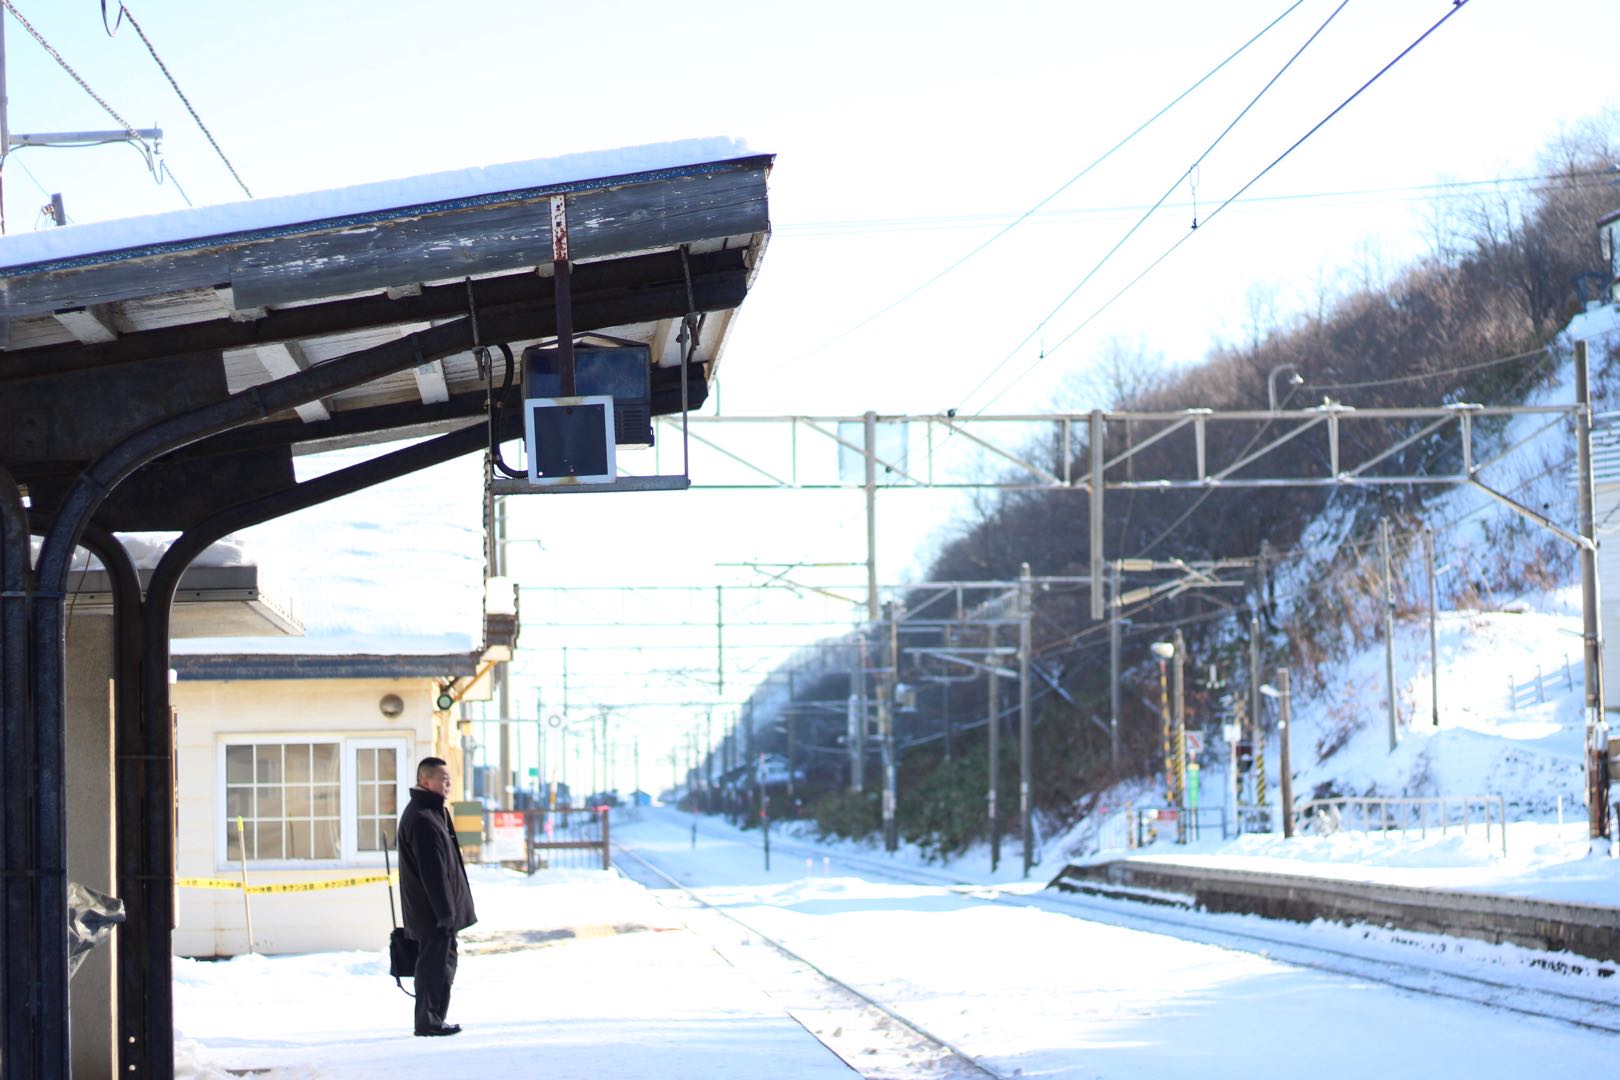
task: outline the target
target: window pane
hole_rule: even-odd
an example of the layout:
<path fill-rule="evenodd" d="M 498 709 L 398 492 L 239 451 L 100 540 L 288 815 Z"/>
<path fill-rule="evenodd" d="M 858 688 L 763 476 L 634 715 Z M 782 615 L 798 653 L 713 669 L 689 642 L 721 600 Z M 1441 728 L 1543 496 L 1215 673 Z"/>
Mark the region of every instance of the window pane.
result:
<path fill-rule="evenodd" d="M 231 746 L 226 748 L 226 780 L 228 784 L 251 783 L 253 778 L 253 748 L 249 746 Z"/>
<path fill-rule="evenodd" d="M 255 778 L 258 783 L 280 784 L 282 778 L 282 747 L 277 745 L 255 747 Z"/>
<path fill-rule="evenodd" d="M 226 859 L 232 861 L 240 860 L 243 846 L 235 827 L 237 816 L 247 819 L 246 851 L 248 860 L 337 859 L 343 854 L 340 814 L 356 812 L 354 807 L 345 807 L 340 783 L 342 754 L 341 742 L 300 742 L 226 746 L 227 778 L 225 793 Z"/>
<path fill-rule="evenodd" d="M 368 851 L 378 850 L 377 837 L 378 833 L 376 819 L 362 819 L 358 824 L 357 845 L 359 850 Z"/>
<path fill-rule="evenodd" d="M 380 823 L 380 837 L 383 844 L 391 848 L 395 847 L 395 835 L 397 827 L 397 823 L 391 819 Z"/>
<path fill-rule="evenodd" d="M 378 813 L 392 817 L 398 813 L 397 804 L 397 786 L 391 779 L 379 788 L 379 796 Z"/>
<path fill-rule="evenodd" d="M 375 780 L 377 766 L 375 749 L 364 748 L 357 751 L 356 757 L 357 765 L 357 779 L 362 785 Z"/>
<path fill-rule="evenodd" d="M 336 859 L 339 854 L 340 833 L 339 824 L 336 818 L 328 820 L 317 820 L 314 824 L 314 857 L 322 859 Z"/>
<path fill-rule="evenodd" d="M 358 814 L 363 817 L 368 817 L 376 815 L 376 790 L 373 784 L 365 783 L 358 786 L 358 797 L 359 801 Z"/>
<path fill-rule="evenodd" d="M 397 750 L 383 748 L 377 750 L 377 779 L 387 781 L 391 784 L 397 782 Z"/>
<path fill-rule="evenodd" d="M 256 858 L 261 860 L 286 858 L 284 839 L 284 824 L 278 820 L 274 822 L 260 822 L 257 827 L 257 847 Z"/>

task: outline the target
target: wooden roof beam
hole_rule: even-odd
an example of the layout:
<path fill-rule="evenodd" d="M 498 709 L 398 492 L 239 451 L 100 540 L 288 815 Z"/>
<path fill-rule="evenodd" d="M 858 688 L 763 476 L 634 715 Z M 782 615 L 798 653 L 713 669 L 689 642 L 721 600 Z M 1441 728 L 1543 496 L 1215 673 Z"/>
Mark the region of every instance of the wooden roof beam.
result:
<path fill-rule="evenodd" d="M 110 305 L 92 305 L 85 307 L 64 308 L 53 312 L 53 318 L 81 344 L 85 345 L 106 343 L 116 341 L 120 336 L 114 321 Z"/>
<path fill-rule="evenodd" d="M 253 347 L 281 341 L 461 316 L 467 312 L 467 286 L 460 283 L 423 287 L 419 295 L 405 294 L 393 300 L 381 292 L 364 296 L 268 311 L 261 319 L 246 321 L 218 318 L 194 324 L 127 333 L 112 341 L 91 345 L 59 345 L 0 352 L 0 380 L 100 367 L 192 352 Z M 639 289 L 684 281 L 679 252 L 662 252 L 575 266 L 572 279 L 576 305 L 589 293 Z M 474 281 L 473 288 L 480 309 L 516 304 L 551 306 L 553 282 L 530 269 Z M 747 269 L 747 253 L 739 248 L 690 257 L 693 278 Z"/>
<path fill-rule="evenodd" d="M 300 345 L 296 341 L 264 345 L 253 350 L 254 354 L 273 380 L 296 374 L 309 369 L 313 365 Z M 325 400 L 318 400 L 295 406 L 295 411 L 305 423 L 331 419 L 332 414 L 329 402 Z"/>

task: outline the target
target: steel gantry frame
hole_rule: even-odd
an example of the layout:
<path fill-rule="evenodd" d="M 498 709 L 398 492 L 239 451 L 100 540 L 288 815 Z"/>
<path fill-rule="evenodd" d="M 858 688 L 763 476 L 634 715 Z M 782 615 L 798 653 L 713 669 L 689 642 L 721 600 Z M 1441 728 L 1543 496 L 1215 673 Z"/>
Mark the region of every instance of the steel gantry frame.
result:
<path fill-rule="evenodd" d="M 1326 399 L 1318 406 L 1295 409 L 1217 411 L 1209 409 L 961 416 L 950 414 L 877 414 L 810 416 L 692 416 L 686 421 L 689 443 L 713 451 L 742 470 L 743 477 L 720 480 L 693 479 L 692 488 L 715 490 L 863 490 L 866 504 L 869 625 L 881 622 L 876 559 L 876 493 L 912 489 L 1003 490 L 1077 490 L 1088 495 L 1090 615 L 1100 621 L 1110 613 L 1103 529 L 1108 492 L 1204 492 L 1227 490 L 1466 487 L 1480 492 L 1578 549 L 1582 583 L 1588 778 L 1591 837 L 1607 838 L 1607 725 L 1603 712 L 1600 626 L 1590 448 L 1591 409 L 1586 342 L 1575 346 L 1576 401 L 1565 404 L 1498 406 L 1463 402 L 1434 406 L 1360 408 Z M 1548 418 L 1531 439 L 1560 424 L 1574 426 L 1581 516 L 1576 530 L 1569 529 L 1485 483 L 1479 473 L 1518 450 L 1528 438 L 1484 458 L 1476 452 L 1477 431 L 1483 425 L 1531 415 Z M 799 453 L 802 435 L 861 456 L 861 480 L 828 474 Z M 1448 451 L 1455 467 L 1445 472 L 1380 471 L 1402 452 L 1424 441 Z M 785 437 L 785 466 L 725 442 L 728 432 L 751 430 Z M 1230 460 L 1215 460 L 1210 431 L 1244 427 L 1277 433 L 1257 448 L 1258 435 Z M 952 470 L 949 455 L 957 438 L 1008 471 L 985 479 Z M 1144 451 L 1161 443 L 1188 451 L 1192 467 L 1153 469 Z M 1195 575 L 1239 566 L 1241 559 L 1193 571 L 1194 564 L 1180 564 L 1189 577 L 1154 588 L 1181 590 L 1200 587 Z M 902 431 L 902 453 L 878 450 L 879 428 Z M 1030 448 L 1033 433 L 1047 450 L 1045 465 Z M 880 688 L 878 706 L 880 731 L 890 704 Z M 1110 449 L 1110 428 L 1125 432 L 1121 447 Z M 1289 471 L 1271 467 L 1289 450 Z M 1011 444 L 996 431 L 1023 436 L 1022 444 Z M 1353 432 L 1360 454 L 1346 452 Z M 861 430 L 859 442 L 843 432 Z"/>
<path fill-rule="evenodd" d="M 1577 401 L 1567 404 L 1499 406 L 1463 402 L 1429 407 L 1360 408 L 1328 400 L 1309 408 L 1218 411 L 1207 409 L 962 416 L 939 414 L 688 416 L 679 428 L 660 420 L 688 446 L 716 455 L 733 474 L 722 478 L 692 477 L 690 487 L 702 490 L 862 490 L 865 500 L 867 553 L 866 628 L 907 619 L 884 619 L 878 582 L 876 493 L 903 490 L 1084 491 L 1090 536 L 1090 613 L 1100 621 L 1143 599 L 1195 589 L 1239 586 L 1220 573 L 1254 565 L 1255 559 L 1192 561 L 1115 559 L 1113 576 L 1104 548 L 1107 492 L 1188 492 L 1300 489 L 1472 487 L 1579 550 L 1583 591 L 1589 788 L 1607 791 L 1598 598 L 1591 505 L 1590 404 L 1585 343 L 1576 343 Z M 1574 425 L 1581 495 L 1580 524 L 1572 531 L 1483 482 L 1480 472 L 1518 450 L 1528 438 L 1483 459 L 1476 453 L 1476 429 L 1527 415 L 1549 419 L 1531 438 L 1558 424 Z M 886 839 L 893 832 L 892 684 L 880 678 L 875 692 L 878 729 L 884 736 L 884 818 Z M 1456 466 L 1447 472 L 1382 471 L 1402 452 L 1424 441 L 1449 453 Z M 1176 569 L 1182 578 L 1120 593 L 1117 574 L 1139 569 Z M 827 459 L 800 453 L 805 441 L 860 456 L 861 472 L 828 468 Z M 1259 430 L 1235 456 L 1222 460 L 1211 430 Z M 978 468 L 987 457 L 1005 471 L 997 476 L 974 475 L 958 458 L 970 450 Z M 1592 799 L 1591 836 L 1608 836 L 1602 797 Z M 1144 451 L 1181 447 L 1170 465 Z M 883 670 L 893 673 L 897 646 L 890 640 Z M 899 442 L 879 448 L 880 435 L 899 432 Z M 1118 707 L 1109 734 L 1117 754 Z M 1288 470 L 1274 467 L 1288 451 Z M 1110 431 L 1125 433 L 1111 445 Z"/>

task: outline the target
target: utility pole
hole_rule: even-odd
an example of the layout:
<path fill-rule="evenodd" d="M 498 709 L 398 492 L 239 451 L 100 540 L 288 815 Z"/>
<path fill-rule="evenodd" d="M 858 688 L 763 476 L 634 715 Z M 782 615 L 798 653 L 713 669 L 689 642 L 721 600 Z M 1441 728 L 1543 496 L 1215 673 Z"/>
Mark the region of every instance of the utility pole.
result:
<path fill-rule="evenodd" d="M 997 667 L 999 662 L 996 650 L 996 626 L 992 623 L 987 629 L 990 662 L 988 680 L 988 751 L 989 759 L 987 796 L 986 800 L 991 852 L 991 869 L 993 873 L 997 868 L 1000 854 L 1000 834 L 997 803 L 1000 748 L 1000 720 Z"/>
<path fill-rule="evenodd" d="M 1110 695 L 1109 747 L 1111 768 L 1115 776 L 1119 776 L 1119 725 L 1121 713 L 1121 635 L 1120 582 L 1121 569 L 1117 559 L 1112 566 L 1109 582 L 1109 602 Z"/>
<path fill-rule="evenodd" d="M 944 758 L 947 763 L 954 761 L 954 751 L 951 715 L 951 682 L 942 683 L 942 704 L 944 747 Z M 952 627 L 946 626 L 943 631 L 943 639 L 947 651 L 951 648 L 953 641 Z M 957 617 L 959 621 L 962 616 L 959 600 Z"/>
<path fill-rule="evenodd" d="M 894 852 L 898 847 L 897 824 L 897 768 L 894 729 L 894 714 L 899 662 L 898 639 L 898 625 L 905 615 L 903 605 L 893 602 L 889 605 L 888 640 L 885 670 L 879 684 L 877 701 L 883 773 L 882 817 L 886 851 Z"/>
<path fill-rule="evenodd" d="M 1435 539 L 1433 527 L 1425 527 L 1423 538 L 1428 587 L 1431 684 L 1431 720 L 1433 726 L 1438 726 L 1440 722 L 1438 684 L 1437 612 L 1437 574 L 1435 564 Z"/>
<path fill-rule="evenodd" d="M 139 142 L 146 140 L 156 142 L 162 139 L 162 129 L 126 129 L 107 131 L 61 132 L 12 135 L 9 126 L 9 99 L 7 90 L 3 12 L 0 12 L 0 160 L 15 147 L 28 146 L 86 146 L 118 141 Z M 65 224 L 65 211 L 60 193 L 51 195 L 52 216 L 58 226 Z M 0 204 L 0 232 L 4 232 L 4 207 Z"/>
<path fill-rule="evenodd" d="M 1394 617 L 1395 603 L 1393 591 L 1390 522 L 1386 515 L 1380 522 L 1380 539 L 1384 584 L 1384 630 L 1386 661 L 1386 677 L 1389 750 L 1393 752 L 1397 748 L 1398 738 L 1397 730 L 1398 716 L 1395 676 L 1394 631 Z"/>
<path fill-rule="evenodd" d="M 1290 686 L 1290 670 L 1283 666 L 1277 672 L 1279 699 L 1280 767 L 1280 795 L 1284 837 L 1292 838 L 1294 831 L 1291 767 L 1291 742 L 1290 719 L 1291 709 Z"/>
<path fill-rule="evenodd" d="M 704 769 L 704 793 L 706 803 L 712 793 L 713 781 L 713 757 L 714 753 L 713 736 L 712 709 L 705 712 L 705 746 Z"/>
<path fill-rule="evenodd" d="M 867 623 L 875 628 L 880 618 L 876 557 L 876 456 L 875 452 L 876 430 L 876 413 L 869 410 L 863 416 L 864 474 L 863 478 L 867 555 Z M 857 793 L 864 790 L 865 747 L 867 726 L 866 691 L 867 650 L 864 629 L 860 636 L 859 713 L 857 735 L 858 748 L 852 787 Z M 891 792 L 885 787 L 883 809 L 884 831 L 887 845 L 888 824 L 892 817 Z M 885 721 L 882 684 L 878 688 L 878 717 L 881 731 Z"/>
<path fill-rule="evenodd" d="M 852 746 L 852 759 L 851 790 L 856 793 L 864 792 L 864 781 L 868 719 L 867 672 L 868 664 L 867 627 L 862 627 L 858 635 L 857 650 L 857 668 L 855 673 L 854 718 L 850 735 Z M 875 626 L 874 618 L 867 626 Z"/>
<path fill-rule="evenodd" d="M 499 766 L 500 780 L 497 795 L 502 810 L 512 810 L 514 779 L 513 775 L 511 723 L 510 664 L 504 661 L 498 665 L 498 697 L 501 722 L 499 726 Z M 501 497 L 492 497 L 492 512 L 495 530 L 493 576 L 500 579 L 506 576 L 507 558 L 506 500 Z"/>
<path fill-rule="evenodd" d="M 879 618 L 879 611 L 876 554 L 876 457 L 875 450 L 876 428 L 876 413 L 868 410 L 863 417 L 864 449 L 864 488 L 867 553 L 866 565 L 867 573 L 867 609 L 868 621 L 875 624 Z"/>
<path fill-rule="evenodd" d="M 716 585 L 716 650 L 717 680 L 716 697 L 723 700 L 725 691 L 724 674 L 724 628 L 723 605 L 723 585 Z"/>
<path fill-rule="evenodd" d="M 1261 730 L 1261 687 L 1263 680 L 1261 669 L 1260 646 L 1260 623 L 1257 615 L 1250 619 L 1249 634 L 1249 714 L 1257 748 L 1260 746 Z M 1257 611 L 1259 599 L 1257 595 Z"/>
<path fill-rule="evenodd" d="M 1584 340 L 1575 344 L 1575 369 L 1577 402 L 1576 429 L 1580 531 L 1580 562 L 1582 585 L 1584 682 L 1586 729 L 1586 768 L 1591 854 L 1599 854 L 1599 841 L 1609 839 L 1608 727 L 1604 711 L 1605 695 L 1602 663 L 1601 613 L 1596 558 L 1596 541 L 1593 504 L 1593 473 L 1591 453 L 1591 406 L 1587 346 Z"/>
<path fill-rule="evenodd" d="M 1174 654 L 1172 665 L 1172 684 L 1175 740 L 1178 842 L 1185 843 L 1188 837 L 1187 816 L 1189 805 L 1187 786 L 1187 748 L 1185 714 L 1185 681 L 1184 677 L 1186 649 L 1182 632 L 1178 629 L 1173 636 Z"/>
<path fill-rule="evenodd" d="M 1019 724 L 1020 818 L 1023 840 L 1023 871 L 1026 878 L 1034 862 L 1031 795 L 1031 719 L 1029 674 L 1032 646 L 1032 598 L 1029 563 L 1021 563 L 1018 593 L 1019 631 L 1019 679 L 1020 683 Z"/>

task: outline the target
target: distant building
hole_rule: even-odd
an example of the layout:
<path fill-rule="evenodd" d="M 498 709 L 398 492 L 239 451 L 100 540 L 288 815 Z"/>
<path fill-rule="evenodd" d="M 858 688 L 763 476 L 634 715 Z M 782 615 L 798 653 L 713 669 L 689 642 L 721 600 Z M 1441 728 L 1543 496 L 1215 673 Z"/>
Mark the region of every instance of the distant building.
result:
<path fill-rule="evenodd" d="M 466 524 L 482 519 L 480 462 L 464 459 L 312 509 L 245 533 L 247 551 L 260 553 L 267 567 L 283 563 L 300 584 L 296 596 L 303 633 L 255 638 L 196 638 L 174 641 L 177 778 L 177 875 L 182 881 L 239 880 L 245 867 L 250 884 L 325 883 L 383 873 L 383 857 L 420 757 L 439 755 L 461 776 L 460 702 L 487 698 L 493 666 L 509 658 L 518 628 L 512 583 L 485 579 L 483 534 Z M 263 953 L 382 948 L 390 929 L 385 886 L 369 884 L 310 891 L 250 895 L 254 950 Z M 181 885 L 173 949 L 182 956 L 226 956 L 248 951 L 242 891 Z M 348 464 L 359 452 L 347 451 L 322 464 Z"/>

